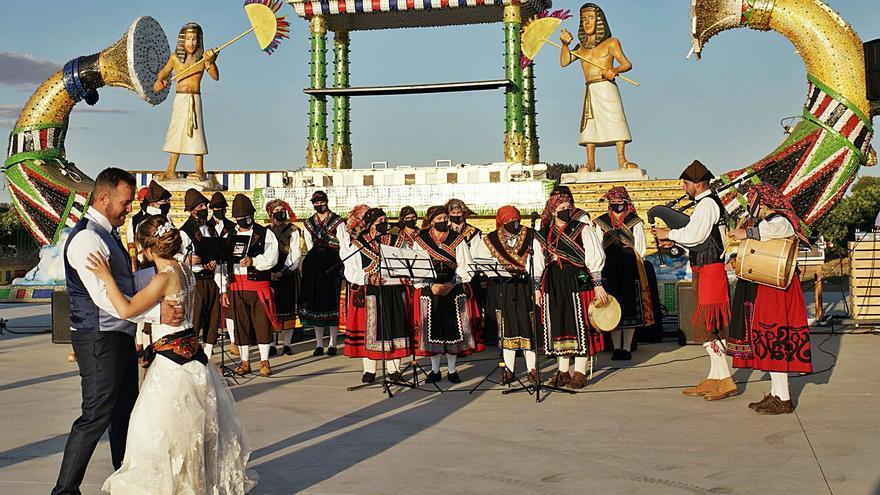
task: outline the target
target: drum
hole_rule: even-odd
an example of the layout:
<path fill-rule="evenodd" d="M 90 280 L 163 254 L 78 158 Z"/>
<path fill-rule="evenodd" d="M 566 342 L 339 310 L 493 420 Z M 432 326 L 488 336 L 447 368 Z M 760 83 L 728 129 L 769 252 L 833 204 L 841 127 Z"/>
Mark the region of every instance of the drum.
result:
<path fill-rule="evenodd" d="M 788 288 L 794 276 L 798 250 L 798 240 L 794 237 L 759 241 L 751 239 L 744 240 L 740 245 L 735 263 L 735 272 L 738 278 L 760 284 L 782 289 Z"/>
<path fill-rule="evenodd" d="M 588 312 L 588 317 L 591 324 L 594 329 L 604 332 L 609 332 L 615 330 L 620 323 L 621 315 L 621 308 L 617 300 L 609 294 L 607 303 L 601 306 L 596 298 L 591 301 Z"/>

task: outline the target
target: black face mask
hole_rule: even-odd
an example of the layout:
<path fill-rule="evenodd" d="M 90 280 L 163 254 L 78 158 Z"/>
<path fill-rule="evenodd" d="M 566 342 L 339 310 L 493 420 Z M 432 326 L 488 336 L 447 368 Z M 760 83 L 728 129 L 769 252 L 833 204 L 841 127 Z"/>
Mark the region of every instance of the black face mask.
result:
<path fill-rule="evenodd" d="M 519 221 L 513 221 L 515 222 L 510 222 L 503 225 L 504 230 L 511 234 L 518 234 L 521 229 L 521 225 Z"/>
<path fill-rule="evenodd" d="M 207 209 L 203 209 L 195 212 L 196 214 L 196 219 L 201 223 L 205 222 L 206 221 L 208 217 L 208 213 Z"/>
<path fill-rule="evenodd" d="M 171 207 L 171 206 L 170 202 L 169 204 L 164 204 L 160 205 L 160 209 L 161 215 L 166 216 L 167 216 L 170 211 Z"/>
<path fill-rule="evenodd" d="M 407 220 L 402 223 L 404 227 L 412 229 L 415 229 L 417 220 Z"/>
<path fill-rule="evenodd" d="M 279 222 L 283 222 L 288 219 L 287 218 L 287 212 L 285 211 L 281 211 L 273 213 L 273 217 L 275 221 Z"/>
<path fill-rule="evenodd" d="M 572 210 L 570 209 L 564 209 L 566 210 L 561 210 L 556 212 L 556 214 L 557 218 L 565 222 L 567 222 L 571 220 L 571 216 Z"/>
<path fill-rule="evenodd" d="M 314 207 L 315 211 L 319 213 L 323 213 L 327 211 L 328 209 L 327 205 L 315 205 Z"/>
<path fill-rule="evenodd" d="M 462 224 L 464 221 L 464 216 L 462 215 L 457 215 L 455 216 L 449 216 L 449 220 L 453 223 L 458 224 Z"/>
<path fill-rule="evenodd" d="M 384 234 L 388 232 L 389 228 L 389 224 L 387 222 L 383 222 L 375 225 L 376 231 L 381 234 Z"/>
<path fill-rule="evenodd" d="M 237 220 L 237 224 L 240 228 L 245 229 L 249 229 L 253 223 L 253 218 L 251 217 L 244 217 L 246 218 L 241 218 Z"/>
<path fill-rule="evenodd" d="M 214 218 L 221 220 L 225 219 L 225 209 L 215 209 L 213 213 Z"/>
<path fill-rule="evenodd" d="M 449 223 L 447 222 L 436 222 L 438 223 L 433 223 L 432 225 L 434 229 L 440 232 L 445 232 L 449 230 Z"/>
<path fill-rule="evenodd" d="M 611 204 L 610 207 L 611 210 L 616 213 L 620 213 L 624 212 L 626 208 L 626 204 Z"/>

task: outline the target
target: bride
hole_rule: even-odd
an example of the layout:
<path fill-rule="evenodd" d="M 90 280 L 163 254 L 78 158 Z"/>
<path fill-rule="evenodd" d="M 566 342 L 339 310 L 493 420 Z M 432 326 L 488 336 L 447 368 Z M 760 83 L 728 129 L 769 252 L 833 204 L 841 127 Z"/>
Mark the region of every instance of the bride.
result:
<path fill-rule="evenodd" d="M 107 261 L 97 253 L 90 254 L 90 268 L 106 285 L 109 298 L 122 319 L 145 312 L 163 299 L 179 300 L 184 308 L 185 318 L 181 326 L 152 325 L 152 342 L 148 354 L 152 361 L 131 415 L 123 466 L 106 480 L 102 488 L 104 493 L 121 494 L 179 495 L 200 494 L 244 494 L 255 485 L 255 476 L 245 471 L 250 450 L 236 410 L 233 396 L 214 365 L 205 355 L 191 326 L 195 283 L 192 271 L 172 257 L 180 251 L 181 239 L 179 232 L 163 216 L 155 215 L 138 225 L 136 237 L 147 259 L 154 262 L 158 273 L 147 286 L 129 301 L 115 284 Z"/>

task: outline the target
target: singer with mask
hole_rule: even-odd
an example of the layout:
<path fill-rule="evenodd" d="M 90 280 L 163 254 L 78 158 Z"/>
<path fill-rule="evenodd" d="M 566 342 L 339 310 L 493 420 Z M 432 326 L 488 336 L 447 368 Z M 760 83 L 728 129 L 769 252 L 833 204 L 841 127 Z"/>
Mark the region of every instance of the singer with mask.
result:
<path fill-rule="evenodd" d="M 397 225 L 395 226 L 396 232 L 391 232 L 398 234 L 402 239 L 402 246 L 411 250 L 415 242 L 415 238 L 419 231 L 417 223 L 418 221 L 418 216 L 416 210 L 411 206 L 404 206 L 399 213 Z"/>
<path fill-rule="evenodd" d="M 277 318 L 282 326 L 277 339 L 282 346 L 281 355 L 293 355 L 291 347 L 298 311 L 300 277 L 299 268 L 302 260 L 301 239 L 300 229 L 293 222 L 295 217 L 289 204 L 279 198 L 267 202 L 266 209 L 270 217 L 270 227 L 279 243 L 279 253 L 278 260 L 271 273 L 271 285 L 274 292 Z"/>
<path fill-rule="evenodd" d="M 235 341 L 239 348 L 241 363 L 234 373 L 242 376 L 251 373 L 249 357 L 250 346 L 258 345 L 260 358 L 260 376 L 270 377 L 269 353 L 274 337 L 274 330 L 280 327 L 276 314 L 273 291 L 270 284 L 271 272 L 278 260 L 278 241 L 270 229 L 253 221 L 255 209 L 250 199 L 242 194 L 237 194 L 233 200 L 232 215 L 237 222 L 236 231 L 228 238 L 226 258 L 222 271 L 223 278 L 221 302 L 233 319 L 236 336 Z"/>
<path fill-rule="evenodd" d="M 220 239 L 228 239 L 229 235 L 235 232 L 236 224 L 226 217 L 226 211 L 228 207 L 227 201 L 222 192 L 218 191 L 213 193 L 209 204 L 210 216 L 206 223 L 217 235 Z M 221 304 L 220 315 L 220 325 L 232 344 L 229 349 L 232 355 L 238 356 L 239 352 L 234 339 L 233 322 L 226 309 Z M 222 283 L 220 270 L 215 270 L 215 281 L 221 292 L 223 287 Z M 226 261 L 219 260 L 221 265 Z"/>
<path fill-rule="evenodd" d="M 485 350 L 487 344 L 497 344 L 495 334 L 487 335 L 484 315 L 486 296 L 486 282 L 481 273 L 472 274 L 472 281 L 465 286 L 468 297 L 469 313 L 472 319 L 471 325 L 474 332 L 476 343 L 475 352 L 481 352 Z M 475 249 L 481 244 L 483 234 L 480 229 L 468 223 L 467 219 L 476 214 L 461 200 L 454 198 L 447 201 L 445 206 L 449 214 L 449 220 L 450 230 L 462 235 L 470 251 L 472 257 L 475 256 Z"/>
<path fill-rule="evenodd" d="M 512 278 L 489 278 L 487 287 L 486 314 L 487 331 L 495 331 L 503 353 L 505 367 L 502 377 L 502 384 L 506 385 L 514 381 L 515 359 L 518 350 L 524 353 L 529 382 L 535 384 L 537 380 L 536 361 L 536 337 L 533 333 L 534 306 L 532 297 L 536 296 L 532 289 L 539 286 L 544 267 L 543 252 L 535 230 L 521 225 L 521 214 L 515 206 L 507 205 L 499 209 L 496 215 L 496 230 L 482 237 L 482 241 L 475 246 L 475 257 L 492 259 L 512 276 Z M 530 269 L 530 259 L 535 268 Z"/>

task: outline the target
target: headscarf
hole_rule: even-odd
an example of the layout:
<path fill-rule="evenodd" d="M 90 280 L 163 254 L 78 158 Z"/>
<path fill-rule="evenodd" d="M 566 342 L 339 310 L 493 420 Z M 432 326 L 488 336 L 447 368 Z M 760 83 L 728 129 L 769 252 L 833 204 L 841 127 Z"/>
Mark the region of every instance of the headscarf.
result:
<path fill-rule="evenodd" d="M 454 198 L 447 201 L 445 205 L 447 213 L 454 209 L 461 209 L 465 217 L 476 215 L 463 201 L 459 199 Z"/>
<path fill-rule="evenodd" d="M 799 219 L 790 200 L 785 196 L 781 192 L 776 186 L 768 183 L 763 183 L 752 186 L 748 191 L 747 199 L 750 206 L 756 199 L 758 204 L 766 207 L 787 218 L 795 230 L 795 234 L 800 241 L 808 245 L 810 244 L 809 238 L 806 234 L 802 227 Z"/>
<path fill-rule="evenodd" d="M 432 221 L 435 217 L 441 214 L 448 214 L 448 208 L 444 205 L 437 205 L 429 207 L 427 211 L 422 223 L 422 229 L 427 229 L 431 227 Z"/>
<path fill-rule="evenodd" d="M 401 229 L 405 228 L 403 223 L 405 217 L 412 214 L 417 216 L 416 210 L 411 206 L 404 206 L 399 213 L 397 225 Z"/>
<path fill-rule="evenodd" d="M 296 220 L 296 216 L 293 211 L 290 205 L 286 202 L 280 199 L 273 199 L 266 204 L 266 210 L 270 218 L 273 214 L 273 210 L 278 206 L 282 206 L 287 213 L 289 221 L 293 222 Z"/>
<path fill-rule="evenodd" d="M 496 215 L 496 227 L 499 231 L 506 224 L 514 221 L 521 220 L 521 215 L 519 210 L 515 206 L 507 205 L 499 209 Z"/>
<path fill-rule="evenodd" d="M 355 236 L 356 237 L 364 227 L 363 218 L 364 214 L 370 209 L 368 205 L 360 204 L 354 207 L 349 214 L 346 223 L 346 227 L 350 235 Z"/>
<path fill-rule="evenodd" d="M 380 208 L 371 208 L 365 212 L 363 216 L 363 229 L 365 233 L 379 218 L 386 216 L 385 211 Z"/>
<path fill-rule="evenodd" d="M 636 213 L 636 210 L 626 188 L 622 186 L 614 186 L 602 197 L 609 202 L 608 209 L 609 216 L 611 220 L 612 227 L 619 228 L 623 225 L 625 219 L 629 213 Z M 611 201 L 623 201 L 625 208 L 622 214 L 612 214 L 614 213 L 611 208 Z"/>
<path fill-rule="evenodd" d="M 573 196 L 570 190 L 567 186 L 557 186 L 551 193 L 546 203 L 543 211 L 541 217 L 542 226 L 548 225 L 555 213 L 557 207 L 564 202 L 570 202 L 573 208 L 574 206 L 574 201 Z"/>
<path fill-rule="evenodd" d="M 327 194 L 323 191 L 319 190 L 314 192 L 310 200 L 313 203 L 321 201 L 326 202 L 328 202 L 328 198 Z"/>

